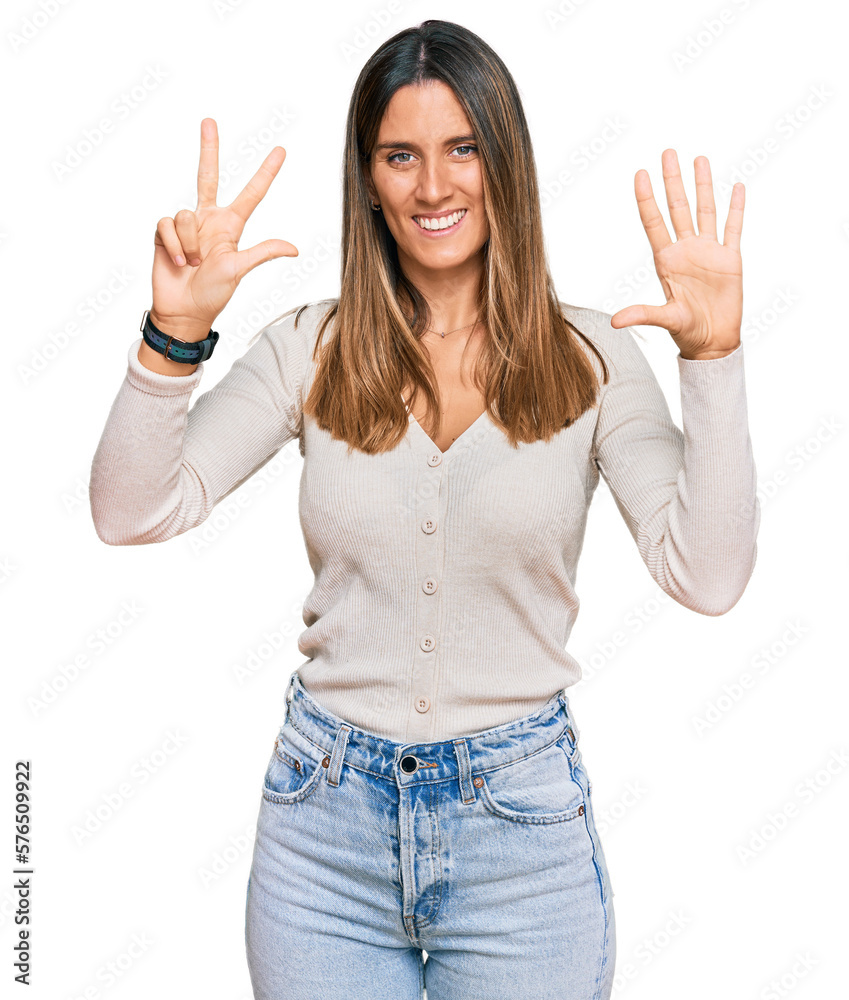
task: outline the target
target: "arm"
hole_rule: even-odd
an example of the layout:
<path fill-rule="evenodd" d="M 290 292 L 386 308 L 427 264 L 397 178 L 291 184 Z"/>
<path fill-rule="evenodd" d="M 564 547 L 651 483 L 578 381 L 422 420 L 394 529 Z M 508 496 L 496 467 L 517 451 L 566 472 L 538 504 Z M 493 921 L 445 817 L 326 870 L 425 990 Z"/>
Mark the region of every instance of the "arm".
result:
<path fill-rule="evenodd" d="M 755 467 L 748 427 L 742 344 L 728 355 L 710 360 L 687 360 L 677 355 L 681 392 L 683 433 L 672 421 L 664 395 L 649 364 L 629 330 L 619 330 L 610 384 L 602 391 L 592 457 L 611 491 L 649 572 L 661 588 L 683 606 L 704 615 L 721 615 L 737 604 L 754 569 L 760 515 Z"/>
<path fill-rule="evenodd" d="M 127 373 L 114 401 L 92 463 L 90 482 L 91 511 L 98 538 L 110 545 L 128 545 L 161 542 L 201 524 L 217 504 L 269 461 L 279 450 L 301 432 L 302 382 L 307 363 L 306 332 L 310 322 L 303 314 L 296 330 L 294 309 L 262 330 L 257 340 L 214 387 L 200 396 L 189 411 L 189 397 L 202 378 L 205 362 L 188 375 L 170 376 L 146 368 L 138 359 L 139 338 L 129 348 Z"/>

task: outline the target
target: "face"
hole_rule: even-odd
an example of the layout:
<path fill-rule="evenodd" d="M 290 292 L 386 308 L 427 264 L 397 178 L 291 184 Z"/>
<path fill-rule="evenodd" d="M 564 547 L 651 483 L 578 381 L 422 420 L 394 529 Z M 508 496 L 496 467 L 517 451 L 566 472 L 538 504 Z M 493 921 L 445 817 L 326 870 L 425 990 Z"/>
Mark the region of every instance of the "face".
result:
<path fill-rule="evenodd" d="M 483 247 L 490 234 L 485 212 L 480 158 L 469 121 L 451 89 L 441 82 L 431 81 L 423 85 L 406 85 L 395 92 L 383 117 L 366 181 L 373 201 L 378 203 L 397 245 L 401 267 L 409 277 L 430 279 L 457 276 L 463 269 L 483 267 Z M 451 224 L 439 230 L 445 219 Z"/>

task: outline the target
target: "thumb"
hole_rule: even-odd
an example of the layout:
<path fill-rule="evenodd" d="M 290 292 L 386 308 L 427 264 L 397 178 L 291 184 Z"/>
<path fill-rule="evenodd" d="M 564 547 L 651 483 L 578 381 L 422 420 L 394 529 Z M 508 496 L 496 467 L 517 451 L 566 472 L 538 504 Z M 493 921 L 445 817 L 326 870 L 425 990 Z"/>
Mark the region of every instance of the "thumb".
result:
<path fill-rule="evenodd" d="M 285 241 L 272 239 L 263 241 L 253 247 L 238 251 L 236 256 L 237 268 L 237 277 L 239 281 L 256 266 L 269 260 L 285 256 L 295 257 L 299 255 L 298 249 L 290 243 Z"/>
<path fill-rule="evenodd" d="M 615 329 L 638 325 L 647 325 L 658 326 L 670 331 L 670 325 L 673 321 L 673 316 L 668 304 L 660 307 L 641 304 L 627 307 L 619 311 L 611 316 L 610 325 Z"/>

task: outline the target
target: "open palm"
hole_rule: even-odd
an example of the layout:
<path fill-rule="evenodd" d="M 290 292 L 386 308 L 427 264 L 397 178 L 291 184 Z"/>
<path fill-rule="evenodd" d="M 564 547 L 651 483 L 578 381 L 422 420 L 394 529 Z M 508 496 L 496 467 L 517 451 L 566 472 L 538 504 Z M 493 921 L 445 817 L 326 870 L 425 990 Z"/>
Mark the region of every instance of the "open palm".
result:
<path fill-rule="evenodd" d="M 667 300 L 664 306 L 633 305 L 619 311 L 611 318 L 611 325 L 616 329 L 632 325 L 653 325 L 663 327 L 669 332 L 685 359 L 706 359 L 727 354 L 739 347 L 742 318 L 742 260 L 739 249 L 745 194 L 743 184 L 734 184 L 722 244 L 717 241 L 715 208 L 710 167 L 706 157 L 697 157 L 694 164 L 696 180 L 698 235 L 695 231 L 675 151 L 669 148 L 662 155 L 663 174 L 670 215 L 677 239 L 673 244 L 654 198 L 647 170 L 639 170 L 635 177 L 635 191 L 641 219 L 653 251 L 655 267 Z"/>

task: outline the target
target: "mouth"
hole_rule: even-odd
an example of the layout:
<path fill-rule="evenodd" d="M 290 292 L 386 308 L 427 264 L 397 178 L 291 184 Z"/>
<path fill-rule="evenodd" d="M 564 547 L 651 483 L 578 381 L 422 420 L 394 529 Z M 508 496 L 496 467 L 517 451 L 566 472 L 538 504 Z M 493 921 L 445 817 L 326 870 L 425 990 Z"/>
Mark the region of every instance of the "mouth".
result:
<path fill-rule="evenodd" d="M 467 214 L 467 209 L 460 209 L 435 215 L 416 216 L 412 217 L 414 225 L 424 235 L 430 237 L 438 237 L 456 232 Z"/>

